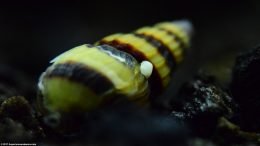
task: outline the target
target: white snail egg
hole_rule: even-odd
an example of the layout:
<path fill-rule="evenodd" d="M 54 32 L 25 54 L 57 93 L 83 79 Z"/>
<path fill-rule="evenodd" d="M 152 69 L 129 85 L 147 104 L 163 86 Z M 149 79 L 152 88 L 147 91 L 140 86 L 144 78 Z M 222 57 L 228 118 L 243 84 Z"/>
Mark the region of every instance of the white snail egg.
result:
<path fill-rule="evenodd" d="M 140 70 L 143 75 L 147 78 L 149 78 L 151 75 L 153 70 L 153 66 L 151 62 L 147 61 L 142 61 L 140 66 Z"/>

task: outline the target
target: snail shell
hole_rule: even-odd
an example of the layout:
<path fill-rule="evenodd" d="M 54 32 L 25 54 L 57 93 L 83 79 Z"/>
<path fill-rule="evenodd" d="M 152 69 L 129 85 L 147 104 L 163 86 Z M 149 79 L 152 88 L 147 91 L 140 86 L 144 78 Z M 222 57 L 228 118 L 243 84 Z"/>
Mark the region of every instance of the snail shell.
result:
<path fill-rule="evenodd" d="M 177 21 L 173 22 L 167 22 L 159 23 L 151 27 L 144 27 L 128 34 L 113 34 L 102 39 L 94 45 L 81 45 L 65 52 L 52 60 L 50 65 L 45 72 L 43 72 L 39 80 L 38 87 L 40 95 L 38 98 L 38 105 L 42 113 L 52 113 L 50 117 L 55 117 L 60 118 L 62 113 L 83 113 L 100 107 L 103 105 L 110 104 L 121 99 L 133 102 L 139 105 L 145 106 L 149 105 L 149 98 L 155 97 L 162 93 L 169 83 L 173 72 L 177 66 L 183 59 L 184 54 L 189 46 L 189 42 L 192 31 L 192 25 L 187 21 Z"/>

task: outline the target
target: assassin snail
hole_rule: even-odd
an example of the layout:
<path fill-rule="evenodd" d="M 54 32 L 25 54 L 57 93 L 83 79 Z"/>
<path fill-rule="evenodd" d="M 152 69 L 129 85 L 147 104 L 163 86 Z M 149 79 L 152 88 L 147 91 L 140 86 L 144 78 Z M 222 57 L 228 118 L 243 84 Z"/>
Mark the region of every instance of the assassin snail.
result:
<path fill-rule="evenodd" d="M 100 107 L 106 104 L 123 99 L 144 106 L 149 105 L 149 98 L 158 96 L 167 86 L 176 67 L 183 59 L 185 53 L 189 47 L 190 43 L 190 38 L 193 30 L 192 25 L 189 21 L 183 20 L 167 22 L 158 23 L 153 26 L 140 28 L 130 33 L 125 34 L 121 33 L 110 35 L 100 40 L 93 45 L 87 44 L 81 45 L 65 52 L 59 55 L 50 62 L 51 64 L 40 77 L 38 87 L 40 95 L 38 98 L 38 104 L 41 110 L 47 113 L 52 113 L 58 117 L 63 113 L 75 113 L 86 112 Z"/>

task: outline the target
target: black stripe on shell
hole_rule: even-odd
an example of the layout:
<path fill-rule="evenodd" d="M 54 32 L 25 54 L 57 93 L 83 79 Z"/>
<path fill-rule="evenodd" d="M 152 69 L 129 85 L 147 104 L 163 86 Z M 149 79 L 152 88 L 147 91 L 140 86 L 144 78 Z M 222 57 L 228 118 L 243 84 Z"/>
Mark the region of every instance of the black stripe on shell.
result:
<path fill-rule="evenodd" d="M 187 47 L 185 44 L 185 42 L 181 39 L 183 38 L 181 38 L 177 35 L 170 31 L 164 28 L 157 28 L 160 30 L 164 31 L 168 34 L 172 36 L 173 36 L 174 40 L 176 41 L 180 44 L 180 48 L 183 49 L 184 52 Z"/>
<path fill-rule="evenodd" d="M 144 34 L 135 33 L 134 35 L 136 36 L 144 39 L 149 43 L 156 48 L 157 48 L 158 52 L 164 57 L 168 66 L 170 67 L 171 71 L 171 72 L 175 69 L 177 64 L 175 58 L 168 47 L 161 41 L 152 36 Z"/>
<path fill-rule="evenodd" d="M 73 81 L 83 85 L 87 87 L 91 90 L 98 95 L 100 95 L 109 90 L 113 88 L 114 88 L 114 86 L 112 82 L 106 77 L 96 70 L 91 68 L 84 64 L 70 61 L 62 64 L 56 64 L 51 70 L 47 71 L 46 76 L 48 78 L 53 78 L 58 77 L 70 80 L 71 81 Z"/>

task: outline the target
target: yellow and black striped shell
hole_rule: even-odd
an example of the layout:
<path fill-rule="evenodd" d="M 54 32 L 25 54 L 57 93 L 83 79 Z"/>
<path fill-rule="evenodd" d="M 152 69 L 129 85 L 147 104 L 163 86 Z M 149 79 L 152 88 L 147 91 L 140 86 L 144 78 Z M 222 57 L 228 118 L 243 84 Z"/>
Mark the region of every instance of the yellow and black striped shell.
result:
<path fill-rule="evenodd" d="M 71 109 L 81 111 L 88 111 L 117 97 L 114 96 L 124 96 L 130 100 L 138 101 L 144 104 L 149 92 L 148 84 L 144 76 L 140 72 L 138 62 L 130 55 L 107 45 L 94 46 L 88 45 L 81 45 L 66 52 L 57 57 L 52 61 L 53 63 L 42 75 L 39 84 L 39 88 L 43 96 L 43 103 L 51 110 L 65 112 L 69 112 Z"/>
<path fill-rule="evenodd" d="M 94 45 L 82 45 L 74 48 L 60 55 L 51 61 L 52 65 L 41 75 L 38 85 L 41 96 L 39 99 L 40 106 L 49 111 L 61 112 L 80 111 L 89 111 L 105 104 L 110 103 L 119 98 L 124 98 L 124 100 L 128 100 L 141 105 L 145 105 L 149 104 L 149 97 L 159 95 L 168 84 L 171 78 L 171 74 L 179 63 L 183 60 L 184 53 L 189 46 L 189 42 L 191 29 L 190 23 L 185 21 L 178 21 L 174 22 L 166 22 L 157 24 L 151 27 L 143 27 L 131 33 L 125 34 L 113 34 L 102 39 Z M 140 63 L 145 60 L 151 62 L 154 68 L 149 79 L 143 75 L 140 69 Z"/>

